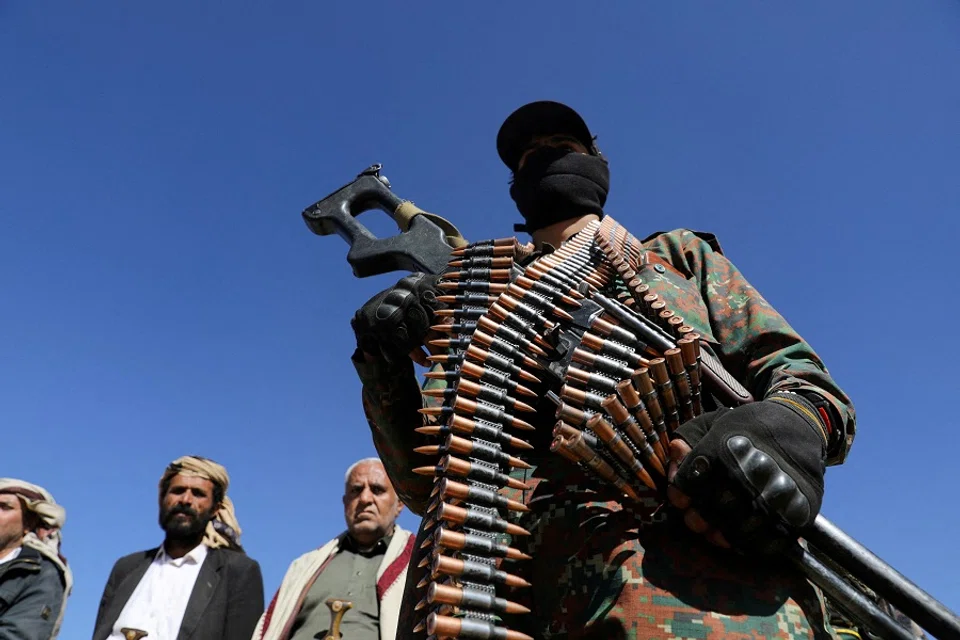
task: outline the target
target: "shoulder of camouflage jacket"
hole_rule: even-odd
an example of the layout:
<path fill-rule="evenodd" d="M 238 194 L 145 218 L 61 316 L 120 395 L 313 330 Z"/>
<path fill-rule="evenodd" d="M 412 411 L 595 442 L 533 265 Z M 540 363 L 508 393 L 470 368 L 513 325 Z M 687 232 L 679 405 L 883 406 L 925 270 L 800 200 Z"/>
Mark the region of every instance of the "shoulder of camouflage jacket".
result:
<path fill-rule="evenodd" d="M 712 233 L 685 229 L 679 229 L 670 232 L 664 231 L 659 231 L 651 234 L 641 241 L 644 244 L 650 243 L 659 236 L 675 234 L 683 232 L 690 233 L 706 242 L 712 249 L 718 253 L 723 254 L 721 246 L 716 236 Z"/>
<path fill-rule="evenodd" d="M 651 235 L 643 242 L 644 248 L 670 264 L 688 282 L 682 282 L 669 273 L 651 273 L 651 277 L 660 281 L 669 305 L 703 336 L 717 352 L 726 367 L 759 399 L 778 391 L 810 391 L 818 394 L 832 405 L 840 421 L 828 453 L 829 464 L 838 464 L 845 459 L 855 435 L 855 410 L 849 398 L 836 383 L 815 351 L 747 280 L 732 262 L 719 251 L 719 246 L 714 235 L 683 228 Z M 700 295 L 684 291 L 694 282 Z"/>

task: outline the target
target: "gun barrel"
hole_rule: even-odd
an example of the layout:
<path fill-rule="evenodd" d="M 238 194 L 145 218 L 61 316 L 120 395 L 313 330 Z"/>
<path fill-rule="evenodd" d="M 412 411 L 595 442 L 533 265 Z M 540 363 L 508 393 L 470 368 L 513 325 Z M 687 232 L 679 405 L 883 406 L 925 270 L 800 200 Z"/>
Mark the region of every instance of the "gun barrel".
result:
<path fill-rule="evenodd" d="M 882 560 L 823 516 L 818 515 L 813 525 L 803 534 L 806 539 L 838 564 L 879 594 L 936 638 L 960 638 L 960 618 L 945 606 Z"/>
<path fill-rule="evenodd" d="M 817 585 L 850 614 L 882 638 L 892 640 L 916 640 L 914 636 L 881 610 L 865 595 L 850 585 L 841 577 L 823 564 L 808 551 L 798 544 L 786 554 L 812 583 Z"/>

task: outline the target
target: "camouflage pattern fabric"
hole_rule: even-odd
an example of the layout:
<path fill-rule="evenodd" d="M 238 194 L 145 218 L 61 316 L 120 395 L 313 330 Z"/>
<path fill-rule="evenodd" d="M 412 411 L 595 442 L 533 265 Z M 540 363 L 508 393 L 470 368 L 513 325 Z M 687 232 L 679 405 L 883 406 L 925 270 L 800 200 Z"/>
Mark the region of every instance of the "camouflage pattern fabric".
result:
<path fill-rule="evenodd" d="M 575 466 L 540 449 L 523 457 L 536 468 L 513 474 L 527 482 L 530 490 L 505 494 L 530 506 L 531 511 L 512 519 L 533 534 L 510 543 L 534 556 L 534 560 L 502 567 L 529 579 L 533 588 L 503 595 L 528 605 L 534 612 L 508 624 L 537 638 L 713 638 L 833 638 L 818 592 L 797 573 L 771 559 L 749 559 L 710 546 L 672 520 L 666 510 L 657 509 L 661 498 L 650 493 L 650 510 L 624 509 L 609 491 L 582 475 Z M 816 392 L 831 403 L 836 421 L 829 454 L 832 464 L 843 460 L 854 436 L 855 410 L 812 349 L 746 280 L 709 239 L 686 229 L 652 236 L 634 267 L 640 278 L 707 341 L 721 361 L 758 398 L 783 390 Z M 433 480 L 410 472 L 424 460 L 412 450 L 428 441 L 413 430 L 424 422 L 416 410 L 422 406 L 412 368 L 387 370 L 382 363 L 364 362 L 359 353 L 353 360 L 363 383 L 363 404 L 377 449 L 397 492 L 412 511 L 423 515 Z M 407 592 L 398 630 L 401 638 L 425 637 L 412 631 L 415 586 L 424 574 L 414 557 L 408 577 Z M 551 407 L 543 406 L 540 414 L 548 436 L 553 420 Z M 442 381 L 429 381 L 429 385 L 443 387 Z"/>

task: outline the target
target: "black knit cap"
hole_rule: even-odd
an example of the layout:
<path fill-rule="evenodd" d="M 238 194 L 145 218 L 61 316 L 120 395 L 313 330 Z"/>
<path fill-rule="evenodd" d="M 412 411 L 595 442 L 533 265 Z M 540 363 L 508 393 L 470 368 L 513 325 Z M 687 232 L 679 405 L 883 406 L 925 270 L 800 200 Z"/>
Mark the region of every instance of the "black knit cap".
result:
<path fill-rule="evenodd" d="M 583 118 L 571 108 L 561 103 L 550 101 L 538 101 L 524 105 L 509 115 L 500 128 L 497 137 L 497 148 L 500 158 L 511 171 L 516 172 L 519 161 L 527 144 L 533 137 L 547 135 L 566 134 L 578 139 L 593 155 L 598 155 L 592 136 Z"/>

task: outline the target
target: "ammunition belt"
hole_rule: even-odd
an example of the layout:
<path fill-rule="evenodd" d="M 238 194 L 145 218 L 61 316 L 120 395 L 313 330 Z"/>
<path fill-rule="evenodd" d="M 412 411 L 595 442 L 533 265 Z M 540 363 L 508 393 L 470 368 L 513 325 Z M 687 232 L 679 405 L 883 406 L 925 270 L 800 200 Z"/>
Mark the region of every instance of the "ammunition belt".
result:
<path fill-rule="evenodd" d="M 529 533 L 508 519 L 508 513 L 528 511 L 525 505 L 501 495 L 501 488 L 526 489 L 509 471 L 530 467 L 521 457 L 531 447 L 522 434 L 535 428 L 522 417 L 534 411 L 532 402 L 545 395 L 557 404 L 551 449 L 605 484 L 614 485 L 627 503 L 664 490 L 670 431 L 703 411 L 699 336 L 640 282 L 630 265 L 642 260 L 642 245 L 609 217 L 591 224 L 557 250 L 521 265 L 532 249 L 513 238 L 486 241 L 458 249 L 438 284 L 448 308 L 436 312 L 448 322 L 433 328 L 451 336 L 434 342 L 448 351 L 430 358 L 445 370 L 428 372 L 426 377 L 448 381 L 447 389 L 426 389 L 424 395 L 444 401 L 420 410 L 438 422 L 417 429 L 439 443 L 418 448 L 419 453 L 440 458 L 433 466 L 419 467 L 415 472 L 437 476 L 423 528 L 433 530 L 420 566 L 430 565 L 428 574 L 417 586 L 417 610 L 423 614 L 415 630 L 440 638 L 524 640 L 530 636 L 504 626 L 501 614 L 528 614 L 528 608 L 497 595 L 498 586 L 529 587 L 529 582 L 510 572 L 505 560 L 522 562 L 530 557 L 503 542 L 503 535 L 523 536 Z M 595 301 L 624 306 L 678 346 L 660 352 Z M 600 294 L 620 287 L 613 301 Z"/>

